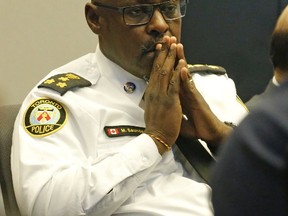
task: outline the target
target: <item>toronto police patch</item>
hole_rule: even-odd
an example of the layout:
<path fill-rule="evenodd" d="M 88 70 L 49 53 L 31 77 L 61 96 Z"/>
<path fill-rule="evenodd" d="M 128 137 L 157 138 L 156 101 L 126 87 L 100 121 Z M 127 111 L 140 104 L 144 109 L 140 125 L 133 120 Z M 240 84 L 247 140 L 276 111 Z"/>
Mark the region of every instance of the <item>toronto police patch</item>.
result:
<path fill-rule="evenodd" d="M 40 137 L 46 136 L 55 132 L 61 129 L 64 125 L 66 123 L 67 115 L 65 108 L 58 102 L 54 100 L 50 99 L 43 98 L 35 101 L 30 105 L 26 112 L 24 122 L 24 126 L 26 130 L 31 136 Z"/>

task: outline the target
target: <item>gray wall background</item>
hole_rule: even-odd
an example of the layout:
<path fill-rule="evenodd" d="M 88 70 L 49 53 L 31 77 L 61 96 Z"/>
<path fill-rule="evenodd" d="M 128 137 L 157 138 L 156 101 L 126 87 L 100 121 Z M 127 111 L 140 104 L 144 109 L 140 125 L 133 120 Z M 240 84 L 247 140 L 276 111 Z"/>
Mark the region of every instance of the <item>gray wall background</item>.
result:
<path fill-rule="evenodd" d="M 269 57 L 270 39 L 276 21 L 283 8 L 288 4 L 288 0 L 190 0 L 188 8 L 188 13 L 184 20 L 184 28 L 182 41 L 186 48 L 185 52 L 189 62 L 194 63 L 221 65 L 226 68 L 229 76 L 235 81 L 238 92 L 243 101 L 247 101 L 252 96 L 261 92 L 265 89 L 266 85 L 272 76 L 272 64 Z"/>
<path fill-rule="evenodd" d="M 84 6 L 87 1 L 79 0 L 51 0 L 47 1 L 37 0 L 0 0 L 0 73 L 1 77 L 0 94 L 0 105 L 20 103 L 33 86 L 51 70 L 76 58 L 89 52 L 94 52 L 97 42 L 97 38 L 91 31 L 86 23 L 84 12 Z"/>

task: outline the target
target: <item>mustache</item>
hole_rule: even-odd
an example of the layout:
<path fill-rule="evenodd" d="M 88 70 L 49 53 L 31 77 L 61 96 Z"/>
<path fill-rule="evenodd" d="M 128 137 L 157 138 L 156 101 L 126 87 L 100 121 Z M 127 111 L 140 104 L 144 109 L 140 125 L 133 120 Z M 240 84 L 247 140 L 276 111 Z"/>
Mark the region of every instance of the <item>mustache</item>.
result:
<path fill-rule="evenodd" d="M 155 51 L 156 49 L 156 45 L 159 44 L 164 44 L 163 39 L 164 38 L 160 38 L 158 39 L 154 39 L 147 42 L 143 45 L 141 47 L 142 54 L 146 54 L 146 53 Z"/>

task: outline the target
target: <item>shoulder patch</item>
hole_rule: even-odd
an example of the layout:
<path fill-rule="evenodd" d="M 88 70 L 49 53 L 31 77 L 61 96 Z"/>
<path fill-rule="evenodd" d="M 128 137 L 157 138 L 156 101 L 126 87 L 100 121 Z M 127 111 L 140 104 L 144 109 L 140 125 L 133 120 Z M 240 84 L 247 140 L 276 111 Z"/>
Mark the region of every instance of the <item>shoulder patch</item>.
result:
<path fill-rule="evenodd" d="M 53 76 L 46 80 L 37 87 L 40 88 L 48 88 L 56 91 L 60 93 L 62 97 L 67 91 L 68 91 L 76 87 L 84 87 L 91 86 L 91 82 L 85 79 L 84 78 L 73 73 L 66 73 L 64 74 L 60 74 Z"/>
<path fill-rule="evenodd" d="M 212 73 L 220 75 L 226 74 L 226 72 L 225 68 L 224 68 L 220 66 L 208 65 L 196 64 L 194 65 L 188 64 L 188 68 L 190 73 L 200 73 L 205 72 Z"/>
<path fill-rule="evenodd" d="M 60 103 L 56 101 L 51 99 L 42 98 L 33 102 L 28 108 L 25 114 L 24 122 L 24 126 L 29 135 L 36 137 L 43 137 L 51 134 L 61 129 L 65 125 L 67 118 L 67 113 L 64 107 Z"/>

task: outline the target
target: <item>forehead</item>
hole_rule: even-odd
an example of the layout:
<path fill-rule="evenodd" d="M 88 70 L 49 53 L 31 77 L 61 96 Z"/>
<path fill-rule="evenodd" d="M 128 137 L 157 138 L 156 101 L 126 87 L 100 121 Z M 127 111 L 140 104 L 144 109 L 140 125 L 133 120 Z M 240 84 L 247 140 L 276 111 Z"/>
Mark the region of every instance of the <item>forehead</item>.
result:
<path fill-rule="evenodd" d="M 118 1 L 112 0 L 103 0 L 100 2 L 107 3 L 115 5 L 129 5 L 146 4 L 155 4 L 163 2 L 165 2 L 168 0 L 116 0 Z"/>
<path fill-rule="evenodd" d="M 283 31 L 288 32 L 288 4 L 285 9 L 282 12 L 280 16 L 277 21 L 275 29 L 275 31 Z"/>

